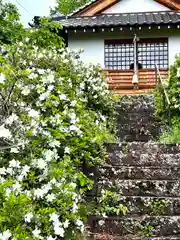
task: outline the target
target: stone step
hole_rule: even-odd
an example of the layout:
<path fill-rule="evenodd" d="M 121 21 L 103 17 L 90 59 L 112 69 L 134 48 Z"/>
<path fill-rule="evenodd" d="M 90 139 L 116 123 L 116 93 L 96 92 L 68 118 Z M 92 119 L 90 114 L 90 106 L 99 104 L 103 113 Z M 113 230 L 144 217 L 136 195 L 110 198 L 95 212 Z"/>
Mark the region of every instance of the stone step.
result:
<path fill-rule="evenodd" d="M 155 121 L 155 119 L 153 115 L 152 117 L 152 113 L 142 113 L 142 111 L 137 113 L 138 112 L 130 113 L 124 113 L 120 110 L 117 116 L 117 131 L 116 135 L 118 136 L 121 141 L 150 141 L 148 140 L 156 139 L 160 132 L 159 123 Z"/>
<path fill-rule="evenodd" d="M 143 110 L 154 111 L 154 95 L 152 94 L 145 94 L 141 95 L 127 95 L 121 96 L 119 102 L 118 100 L 116 104 L 117 110 L 118 111 L 122 112 L 125 111 L 134 111 L 136 112 L 140 110 L 142 111 Z"/>
<path fill-rule="evenodd" d="M 124 112 L 126 113 L 119 112 L 117 115 L 117 123 L 125 124 L 128 123 L 126 122 L 135 124 L 144 123 L 153 123 L 155 118 L 153 114 L 153 112 L 147 112 L 142 111 L 138 112 Z"/>
<path fill-rule="evenodd" d="M 103 234 L 92 234 L 92 236 L 86 239 L 89 240 L 180 240 L 180 235 L 174 236 L 176 235 L 172 236 L 172 235 L 168 237 L 142 237 L 133 235 L 119 236 L 111 235 L 104 233 L 106 234 L 101 233 Z"/>
<path fill-rule="evenodd" d="M 112 207 L 118 208 L 119 205 L 124 205 L 127 209 L 127 211 L 125 216 L 141 216 L 145 215 L 154 216 L 162 215 L 167 216 L 180 216 L 180 197 L 171 197 L 163 196 L 165 197 L 144 196 L 125 196 L 119 195 L 119 198 L 116 203 L 113 203 L 113 199 L 110 203 L 109 201 L 109 206 Z M 96 205 L 98 200 L 97 196 L 93 198 L 91 197 L 87 198 L 87 203 L 91 204 Z M 124 215 L 120 212 L 119 216 L 123 216 Z M 108 216 L 109 216 L 113 215 L 109 213 Z"/>
<path fill-rule="evenodd" d="M 121 180 L 130 179 L 135 180 L 135 179 L 139 180 L 143 179 L 152 180 L 180 180 L 180 165 L 179 167 L 175 167 L 167 166 L 169 167 L 159 166 L 118 166 L 104 165 L 100 167 L 99 168 L 97 172 L 98 172 L 100 177 L 103 178 L 113 180 L 113 179 L 117 179 Z"/>
<path fill-rule="evenodd" d="M 131 131 L 127 130 L 123 131 L 125 130 L 120 129 L 116 131 L 116 135 L 119 141 L 134 142 L 134 141 L 141 142 L 145 142 L 154 141 L 159 138 L 158 137 L 157 133 L 155 129 L 153 129 L 153 132 L 149 131 L 149 130 L 144 132 L 144 130 L 142 131 L 143 128 L 139 129 L 136 129 Z"/>
<path fill-rule="evenodd" d="M 156 140 L 157 137 L 154 133 L 154 137 L 151 133 L 151 135 L 147 135 L 134 133 L 135 134 L 130 133 L 127 131 L 117 130 L 116 134 L 119 140 L 120 141 L 135 142 L 133 141 L 142 142 L 148 142 L 152 140 Z"/>
<path fill-rule="evenodd" d="M 120 195 L 125 196 L 145 196 L 168 197 L 180 197 L 180 181 L 174 180 L 121 180 L 115 179 L 110 181 L 109 179 L 103 179 L 103 178 L 98 180 L 97 184 L 98 188 L 98 192 L 101 192 L 101 189 L 107 189 L 113 191 L 119 192 Z"/>
<path fill-rule="evenodd" d="M 138 216 L 147 214 L 148 215 L 167 215 L 165 216 L 171 215 L 169 216 L 176 215 L 180 215 L 180 198 L 162 197 L 150 197 L 138 196 L 140 197 L 134 196 L 125 196 L 127 197 L 122 197 L 122 199 L 118 202 L 120 203 L 127 207 L 128 210 L 126 215 L 130 215 L 128 216 L 134 215 L 138 215 Z"/>
<path fill-rule="evenodd" d="M 107 163 L 115 166 L 161 166 L 165 167 L 169 166 L 173 167 L 176 166 L 180 166 L 180 145 L 169 145 L 159 144 L 151 142 L 143 143 L 145 142 L 134 142 L 130 143 L 126 143 L 112 144 L 107 145 L 107 150 L 109 154 L 109 156 L 107 160 Z"/>
<path fill-rule="evenodd" d="M 171 236 L 176 237 L 180 237 L 179 232 L 180 220 L 180 216 L 149 216 L 143 215 L 145 216 L 135 217 L 119 217 L 111 216 L 113 217 L 104 218 L 100 216 L 96 216 L 89 218 L 89 221 L 90 231 L 97 234 L 102 234 L 100 233 L 116 236 L 118 235 L 124 237 L 118 239 L 128 239 L 127 236 L 130 235 L 135 237 L 135 236 L 139 237 L 140 240 L 142 236 L 144 240 L 146 236 L 147 237 L 151 237 L 146 239 L 148 239 L 162 237 L 167 237 L 166 239 Z"/>
<path fill-rule="evenodd" d="M 120 131 L 127 132 L 127 134 L 138 134 L 151 135 L 157 133 L 158 129 L 157 131 L 156 126 L 154 123 L 147 122 L 149 121 L 145 122 L 141 122 L 141 120 L 137 120 L 139 121 L 131 123 L 127 121 L 125 122 L 127 123 L 122 124 L 121 122 L 117 124 L 117 130 Z M 121 134 L 120 135 L 121 137 Z"/>

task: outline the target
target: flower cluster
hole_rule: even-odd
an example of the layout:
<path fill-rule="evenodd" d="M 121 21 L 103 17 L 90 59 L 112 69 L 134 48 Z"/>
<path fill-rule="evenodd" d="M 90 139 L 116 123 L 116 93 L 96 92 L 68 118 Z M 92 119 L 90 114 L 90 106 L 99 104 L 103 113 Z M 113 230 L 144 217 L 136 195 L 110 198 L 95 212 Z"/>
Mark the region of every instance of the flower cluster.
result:
<path fill-rule="evenodd" d="M 27 37 L 24 42 L 13 46 L 8 46 L 1 51 L 7 51 L 6 55 L 2 54 L 0 57 L 3 64 L 0 69 L 0 112 L 1 116 L 0 129 L 1 148 L 0 159 L 0 203 L 0 210 L 1 214 L 0 223 L 0 235 L 2 239 L 42 239 L 46 240 L 69 239 L 75 239 L 84 232 L 84 221 L 86 214 L 84 200 L 86 191 L 91 189 L 93 183 L 82 170 L 84 165 L 97 166 L 105 157 L 104 143 L 111 139 L 113 130 L 113 102 L 98 67 L 92 65 L 86 66 L 76 58 L 77 53 L 73 53 L 68 49 L 41 49 L 30 44 Z"/>

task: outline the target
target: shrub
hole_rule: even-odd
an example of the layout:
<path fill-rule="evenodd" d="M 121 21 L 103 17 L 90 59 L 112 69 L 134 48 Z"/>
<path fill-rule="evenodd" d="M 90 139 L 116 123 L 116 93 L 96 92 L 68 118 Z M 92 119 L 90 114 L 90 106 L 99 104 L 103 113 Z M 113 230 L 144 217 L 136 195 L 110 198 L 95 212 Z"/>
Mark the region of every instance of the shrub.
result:
<path fill-rule="evenodd" d="M 1 64 L 0 71 L 0 112 L 1 116 L 0 129 L 1 146 L 0 159 L 0 239 L 45 239 L 49 240 L 58 239 L 79 239 L 79 234 L 83 233 L 86 216 L 86 205 L 84 198 L 86 191 L 91 189 L 93 182 L 83 173 L 83 165 L 95 166 L 103 161 L 106 155 L 104 144 L 113 138 L 113 124 L 114 104 L 108 91 L 106 83 L 102 78 L 98 67 L 91 65 L 84 65 L 77 57 L 77 53 L 71 52 L 67 49 L 62 49 L 54 47 L 44 48 L 31 44 L 31 39 L 27 38 L 21 43 L 10 46 L 3 47 L 0 59 Z"/>
<path fill-rule="evenodd" d="M 170 100 L 171 106 L 170 104 L 170 109 L 171 117 L 170 115 L 171 121 L 171 126 L 168 126 L 169 121 L 169 117 L 168 110 L 169 112 L 168 106 L 165 101 L 165 106 L 163 106 L 162 97 L 159 93 L 156 93 L 156 100 L 157 114 L 165 124 L 166 125 L 168 130 L 163 133 L 160 137 L 160 141 L 164 143 L 180 143 L 180 131 L 179 133 L 180 125 L 180 77 L 177 76 L 177 69 L 180 68 L 180 57 L 177 57 L 175 63 L 171 66 L 170 71 L 170 75 L 167 87 L 167 92 Z"/>

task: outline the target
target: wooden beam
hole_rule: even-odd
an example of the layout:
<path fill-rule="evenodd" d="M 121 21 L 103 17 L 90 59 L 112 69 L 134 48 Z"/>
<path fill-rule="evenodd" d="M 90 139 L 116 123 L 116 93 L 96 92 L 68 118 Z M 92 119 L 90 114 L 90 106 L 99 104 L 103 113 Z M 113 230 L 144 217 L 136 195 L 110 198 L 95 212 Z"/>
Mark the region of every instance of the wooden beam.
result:
<path fill-rule="evenodd" d="M 170 8 L 172 10 L 180 10 L 180 2 L 177 0 L 157 0 L 155 1 L 165 6 L 166 7 Z"/>
<path fill-rule="evenodd" d="M 101 13 L 112 6 L 122 0 L 97 0 L 89 5 L 74 13 L 73 16 L 94 16 Z M 157 2 L 167 7 L 171 10 L 180 10 L 180 1 L 178 0 L 155 0 Z M 131 10 L 130 11 L 131 13 Z"/>
<path fill-rule="evenodd" d="M 74 16 L 93 16 L 101 12 L 110 7 L 120 1 L 118 0 L 97 0 L 96 2 L 92 4 L 87 7 L 86 7 L 80 11 L 74 14 Z"/>

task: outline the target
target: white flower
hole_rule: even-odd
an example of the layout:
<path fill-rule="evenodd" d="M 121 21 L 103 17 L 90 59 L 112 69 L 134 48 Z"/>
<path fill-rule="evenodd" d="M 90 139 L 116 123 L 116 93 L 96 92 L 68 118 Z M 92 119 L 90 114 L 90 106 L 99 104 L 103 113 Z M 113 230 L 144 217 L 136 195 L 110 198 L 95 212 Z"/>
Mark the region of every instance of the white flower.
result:
<path fill-rule="evenodd" d="M 71 125 L 70 127 L 70 131 L 78 131 L 80 129 L 74 125 Z"/>
<path fill-rule="evenodd" d="M 12 235 L 9 230 L 4 231 L 6 232 L 0 233 L 0 240 L 8 240 Z"/>
<path fill-rule="evenodd" d="M 17 178 L 18 181 L 21 182 L 23 181 L 24 176 L 22 175 L 18 175 Z"/>
<path fill-rule="evenodd" d="M 49 91 L 46 92 L 41 94 L 39 98 L 40 101 L 42 101 L 48 98 L 50 93 Z"/>
<path fill-rule="evenodd" d="M 11 151 L 9 152 L 14 153 L 19 153 L 19 152 L 18 148 L 11 148 Z"/>
<path fill-rule="evenodd" d="M 12 113 L 13 114 L 9 116 L 5 121 L 6 124 L 12 124 L 13 122 L 18 120 L 18 116 L 16 114 Z"/>
<path fill-rule="evenodd" d="M 56 240 L 56 238 L 51 237 L 53 236 L 49 236 L 48 235 L 47 240 Z"/>
<path fill-rule="evenodd" d="M 72 209 L 73 213 L 77 212 L 78 208 L 78 206 L 74 201 L 73 208 Z"/>
<path fill-rule="evenodd" d="M 45 169 L 47 165 L 47 163 L 42 159 L 38 159 L 36 163 L 38 168 L 41 169 Z"/>
<path fill-rule="evenodd" d="M 59 147 L 60 145 L 60 141 L 54 140 L 50 142 L 49 145 L 51 147 Z"/>
<path fill-rule="evenodd" d="M 105 221 L 103 220 L 99 220 L 98 223 L 101 227 L 102 226 L 105 224 Z"/>
<path fill-rule="evenodd" d="M 69 147 L 65 147 L 64 153 L 65 152 L 66 154 L 70 154 L 70 148 Z"/>
<path fill-rule="evenodd" d="M 38 58 L 43 58 L 44 57 L 42 53 L 40 53 L 39 55 L 38 53 Z"/>
<path fill-rule="evenodd" d="M 60 97 L 60 100 L 67 100 L 67 96 L 64 94 L 62 94 L 58 97 Z"/>
<path fill-rule="evenodd" d="M 71 115 L 71 124 L 75 124 L 77 121 L 76 115 L 77 114 L 73 113 Z"/>
<path fill-rule="evenodd" d="M 46 193 L 46 192 L 41 189 L 35 189 L 34 191 L 34 195 L 37 199 L 42 198 L 43 198 Z"/>
<path fill-rule="evenodd" d="M 6 175 L 6 170 L 3 166 L 3 168 L 0 168 L 0 175 Z"/>
<path fill-rule="evenodd" d="M 49 85 L 48 88 L 49 91 L 51 91 L 55 88 L 54 87 L 53 85 Z"/>
<path fill-rule="evenodd" d="M 21 42 L 19 42 L 19 46 L 23 46 L 23 43 Z"/>
<path fill-rule="evenodd" d="M 13 174 L 13 169 L 10 167 L 9 166 L 6 170 L 7 173 L 11 175 Z"/>
<path fill-rule="evenodd" d="M 75 223 L 79 228 L 81 232 L 84 232 L 84 223 L 80 220 L 76 220 L 76 223 Z"/>
<path fill-rule="evenodd" d="M 50 213 L 50 220 L 54 222 L 55 223 L 59 222 L 59 217 L 56 213 L 52 213 L 51 215 Z"/>
<path fill-rule="evenodd" d="M 26 165 L 24 166 L 23 166 L 22 170 L 22 174 L 25 175 L 29 172 L 30 168 L 30 167 Z"/>
<path fill-rule="evenodd" d="M 107 217 L 106 213 L 103 213 L 102 216 L 103 218 L 107 218 Z"/>
<path fill-rule="evenodd" d="M 5 76 L 2 72 L 0 75 L 0 83 L 2 83 L 3 84 L 5 80 Z"/>
<path fill-rule="evenodd" d="M 54 81 L 54 75 L 53 74 L 50 74 L 46 77 L 47 78 L 42 81 L 45 83 L 53 83 Z"/>
<path fill-rule="evenodd" d="M 69 220 L 66 220 L 63 224 L 64 228 L 68 228 L 69 224 Z"/>
<path fill-rule="evenodd" d="M 38 69 L 37 72 L 41 75 L 43 75 L 45 72 L 45 70 L 43 69 Z"/>
<path fill-rule="evenodd" d="M 64 59 L 63 62 L 64 63 L 68 63 L 69 62 L 68 59 Z"/>
<path fill-rule="evenodd" d="M 48 202 L 52 202 L 55 198 L 55 194 L 51 193 L 53 194 L 48 194 L 46 198 Z"/>
<path fill-rule="evenodd" d="M 78 226 L 82 226 L 83 225 L 84 227 L 84 223 L 80 220 L 76 220 L 76 223 L 74 223 Z"/>
<path fill-rule="evenodd" d="M 43 153 L 43 154 L 47 162 L 51 161 L 52 159 L 57 157 L 56 154 L 56 152 L 49 150 L 48 150 Z"/>
<path fill-rule="evenodd" d="M 9 166 L 13 168 L 20 168 L 20 162 L 13 159 L 13 160 L 9 162 Z"/>
<path fill-rule="evenodd" d="M 77 101 L 75 100 L 73 100 L 70 105 L 70 106 L 74 107 L 76 105 Z"/>
<path fill-rule="evenodd" d="M 97 125 L 101 124 L 100 123 L 99 120 L 96 120 L 95 123 Z"/>
<path fill-rule="evenodd" d="M 176 104 L 174 106 L 176 109 L 180 107 L 180 105 Z"/>
<path fill-rule="evenodd" d="M 39 112 L 32 109 L 28 112 L 29 117 L 35 117 L 35 118 L 39 117 Z"/>
<path fill-rule="evenodd" d="M 30 223 L 33 217 L 33 215 L 30 211 L 30 213 L 26 214 L 24 218 L 25 222 Z"/>
<path fill-rule="evenodd" d="M 6 195 L 9 196 L 9 195 L 12 191 L 12 189 L 10 188 L 6 188 Z"/>
<path fill-rule="evenodd" d="M 33 79 L 37 77 L 38 75 L 34 73 L 31 73 L 29 76 L 30 79 Z"/>
<path fill-rule="evenodd" d="M 34 236 L 35 237 L 41 239 L 42 239 L 40 235 L 41 231 L 39 229 L 35 228 L 36 229 L 32 231 L 32 233 Z"/>
<path fill-rule="evenodd" d="M 54 228 L 54 230 L 55 234 L 61 237 L 64 237 L 65 230 L 61 227 L 55 225 Z"/>
<path fill-rule="evenodd" d="M 27 88 L 23 88 L 22 92 L 21 93 L 25 96 L 29 95 L 30 91 L 31 90 Z"/>
<path fill-rule="evenodd" d="M 76 188 L 77 186 L 77 184 L 72 182 L 71 184 L 70 182 L 70 186 L 73 188 Z"/>
<path fill-rule="evenodd" d="M 54 178 L 49 182 L 52 184 L 56 184 L 57 182 L 55 178 Z"/>
<path fill-rule="evenodd" d="M 28 42 L 29 42 L 30 38 L 26 37 L 25 41 Z"/>
<path fill-rule="evenodd" d="M 16 181 L 16 183 L 12 185 L 12 187 L 13 191 L 17 191 L 20 192 L 21 190 L 21 186 L 18 181 L 17 183 Z"/>
<path fill-rule="evenodd" d="M 82 91 L 85 87 L 85 84 L 84 83 L 80 83 L 79 89 L 80 88 Z"/>
<path fill-rule="evenodd" d="M 1 137 L 6 138 L 11 138 L 11 134 L 9 130 L 4 127 L 4 125 L 1 125 L 0 128 L 0 138 L 3 138 Z"/>

